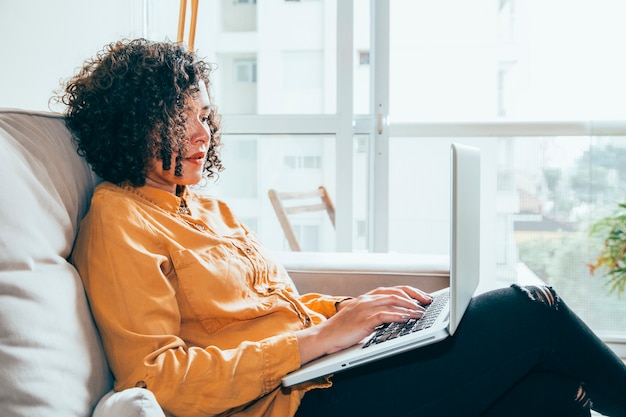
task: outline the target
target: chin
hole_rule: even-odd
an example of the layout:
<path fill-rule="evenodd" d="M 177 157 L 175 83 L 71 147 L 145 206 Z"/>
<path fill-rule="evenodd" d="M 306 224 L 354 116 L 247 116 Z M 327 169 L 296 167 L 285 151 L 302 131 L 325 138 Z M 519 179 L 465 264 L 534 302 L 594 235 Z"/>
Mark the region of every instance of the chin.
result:
<path fill-rule="evenodd" d="M 200 176 L 196 178 L 190 178 L 183 181 L 181 185 L 190 186 L 194 186 L 200 183 L 202 179 L 202 176 Z"/>

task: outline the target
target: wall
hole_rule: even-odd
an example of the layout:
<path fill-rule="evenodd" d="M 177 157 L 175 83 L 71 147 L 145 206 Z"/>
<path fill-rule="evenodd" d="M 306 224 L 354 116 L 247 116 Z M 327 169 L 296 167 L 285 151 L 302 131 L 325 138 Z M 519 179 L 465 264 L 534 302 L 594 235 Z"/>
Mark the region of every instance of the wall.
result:
<path fill-rule="evenodd" d="M 2 42 L 0 50 L 0 107 L 25 108 L 37 110 L 49 110 L 48 101 L 63 80 L 72 75 L 85 59 L 93 56 L 106 44 L 119 38 L 142 36 L 142 0 L 109 0 L 105 2 L 93 0 L 59 0 L 55 1 L 35 0 L 0 0 L 0 38 Z M 54 110 L 59 110 L 60 106 L 54 106 Z"/>

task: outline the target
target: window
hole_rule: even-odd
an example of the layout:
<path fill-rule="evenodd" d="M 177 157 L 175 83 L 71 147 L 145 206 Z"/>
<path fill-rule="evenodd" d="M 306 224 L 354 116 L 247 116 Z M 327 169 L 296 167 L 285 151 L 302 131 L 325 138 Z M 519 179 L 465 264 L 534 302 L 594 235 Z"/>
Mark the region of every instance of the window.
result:
<path fill-rule="evenodd" d="M 256 60 L 248 59 L 243 59 L 241 60 L 235 60 L 234 66 L 235 72 L 235 81 L 239 83 L 257 83 L 257 65 Z"/>
<path fill-rule="evenodd" d="M 519 1 L 514 0 L 434 3 L 396 0 L 390 2 L 389 141 L 388 213 L 385 213 L 390 251 L 441 253 L 448 252 L 448 171 L 447 148 L 453 140 L 481 148 L 483 166 L 482 193 L 481 284 L 486 288 L 518 282 L 545 282 L 553 286 L 594 330 L 606 337 L 626 340 L 624 317 L 626 303 L 609 294 L 601 279 L 590 275 L 587 266 L 594 258 L 594 243 L 587 235 L 591 222 L 626 198 L 625 175 L 617 161 L 626 145 L 626 122 L 621 98 L 626 92 L 626 78 L 617 74 L 626 70 L 626 59 L 612 52 L 623 48 L 626 30 L 616 17 L 626 12 L 626 4 L 618 1 L 601 2 Z"/>
<path fill-rule="evenodd" d="M 602 332 L 624 333 L 624 326 L 611 325 L 611 310 L 623 313 L 611 297 L 594 287 L 599 281 L 585 275 L 581 266 L 592 253 L 582 254 L 585 228 L 596 215 L 609 209 L 625 195 L 622 167 L 606 161 L 626 146 L 626 120 L 622 98 L 626 96 L 626 58 L 620 53 L 626 42 L 626 3 L 621 0 L 524 0 L 449 0 L 445 2 L 334 0 L 240 4 L 232 0 L 201 3 L 196 40 L 199 55 L 218 65 L 213 77 L 213 96 L 224 118 L 224 171 L 211 193 L 225 196 L 240 216 L 256 224 L 265 243 L 273 249 L 282 249 L 282 237 L 266 196 L 268 186 L 295 189 L 323 184 L 333 191 L 338 216 L 345 219 L 334 234 L 318 233 L 317 245 L 325 250 L 375 250 L 438 253 L 447 252 L 448 144 L 454 140 L 481 147 L 484 160 L 484 222 L 483 275 L 499 286 L 517 279 L 566 279 L 558 284 L 567 294 L 583 287 L 608 305 L 588 307 L 573 295 L 577 308 Z M 9 82 L 24 75 L 4 67 L 4 106 L 46 109 L 48 95 L 78 64 L 75 52 L 55 49 L 66 33 L 47 29 L 48 37 L 34 41 L 26 37 L 6 52 L 7 62 L 19 60 L 24 49 L 52 65 L 49 78 L 26 74 L 38 83 L 17 89 Z M 85 58 L 100 49 L 105 42 L 121 37 L 175 38 L 177 3 L 148 0 L 141 2 L 115 2 L 116 9 L 128 11 L 129 19 L 107 19 L 117 22 L 80 39 L 76 47 Z M 33 15 L 17 1 L 9 13 L 0 13 L 0 29 L 19 34 L 21 26 L 15 22 L 32 21 Z M 72 15 L 84 9 L 59 5 L 40 15 Z M 377 137 L 377 113 L 380 109 L 383 130 Z M 323 225 L 315 221 L 300 223 L 303 227 Z M 380 57 L 388 53 L 389 59 L 382 66 Z M 98 11 L 108 16 L 112 6 Z M 387 6 L 389 14 L 375 12 Z M 33 23 L 47 28 L 44 20 Z"/>
<path fill-rule="evenodd" d="M 291 169 L 317 169 L 321 168 L 321 157 L 317 156 L 286 156 L 284 159 L 284 166 L 285 166 Z"/>
<path fill-rule="evenodd" d="M 210 24 L 220 24 L 222 33 L 226 34 L 241 35 L 245 33 L 249 34 L 257 30 L 257 9 L 256 0 L 222 0 L 219 6 L 217 1 L 211 2 L 212 4 L 201 3 L 199 7 L 199 16 L 203 16 L 202 11 L 204 10 L 207 16 L 216 16 L 218 12 L 221 19 L 212 23 Z"/>
<path fill-rule="evenodd" d="M 370 55 L 369 51 L 359 51 L 358 54 L 359 59 L 358 61 L 361 66 L 369 65 L 370 61 Z"/>
<path fill-rule="evenodd" d="M 364 137 L 362 136 L 356 138 L 356 152 L 362 154 L 367 152 L 368 150 L 369 144 L 368 137 Z"/>
<path fill-rule="evenodd" d="M 357 225 L 356 229 L 357 231 L 356 233 L 359 238 L 365 238 L 367 235 L 367 225 L 366 221 L 362 220 L 357 220 Z"/>
<path fill-rule="evenodd" d="M 498 62 L 497 97 L 498 100 L 497 105 L 497 117 L 504 117 L 515 114 L 514 80 L 515 68 L 515 62 Z"/>

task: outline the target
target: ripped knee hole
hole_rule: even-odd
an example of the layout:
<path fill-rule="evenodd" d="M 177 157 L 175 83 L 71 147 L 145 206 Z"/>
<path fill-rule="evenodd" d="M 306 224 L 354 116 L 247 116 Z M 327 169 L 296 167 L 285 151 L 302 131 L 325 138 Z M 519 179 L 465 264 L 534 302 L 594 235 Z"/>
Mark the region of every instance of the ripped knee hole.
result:
<path fill-rule="evenodd" d="M 512 286 L 528 296 L 530 300 L 540 302 L 544 304 L 548 308 L 552 309 L 557 310 L 560 302 L 560 298 L 553 288 L 545 285 L 533 285 L 521 286 L 514 283 Z"/>
<path fill-rule="evenodd" d="M 585 389 L 581 386 L 579 386 L 575 399 L 575 402 L 581 405 L 581 406 L 584 410 L 588 410 L 592 407 L 592 403 Z"/>

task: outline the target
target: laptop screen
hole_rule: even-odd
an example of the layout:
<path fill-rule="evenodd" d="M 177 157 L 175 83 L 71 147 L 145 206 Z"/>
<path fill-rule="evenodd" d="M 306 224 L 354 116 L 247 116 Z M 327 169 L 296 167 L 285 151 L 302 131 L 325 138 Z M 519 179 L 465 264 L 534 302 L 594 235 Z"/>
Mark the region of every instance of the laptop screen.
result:
<path fill-rule="evenodd" d="M 450 237 L 450 286 L 457 289 L 451 293 L 458 299 L 451 299 L 450 324 L 450 335 L 454 333 L 478 284 L 480 276 L 480 154 L 479 149 L 459 144 L 452 144 L 450 153 L 451 161 L 451 203 L 450 214 L 451 218 Z"/>

